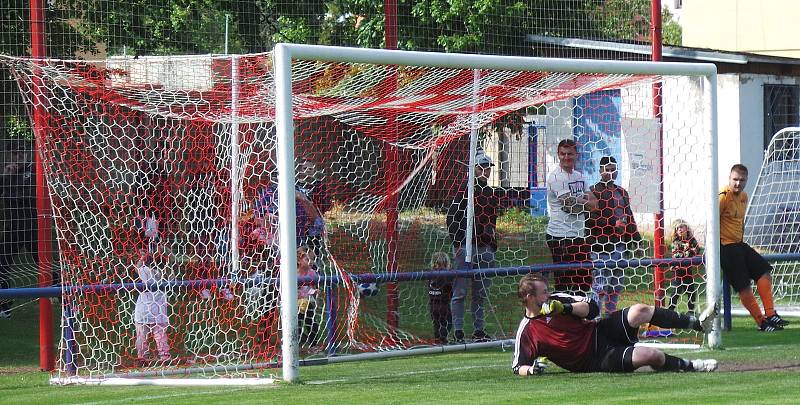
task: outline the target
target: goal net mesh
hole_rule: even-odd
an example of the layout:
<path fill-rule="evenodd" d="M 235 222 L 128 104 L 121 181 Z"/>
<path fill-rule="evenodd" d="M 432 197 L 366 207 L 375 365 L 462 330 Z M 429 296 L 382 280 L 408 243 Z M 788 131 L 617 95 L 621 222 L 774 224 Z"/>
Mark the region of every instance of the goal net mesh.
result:
<path fill-rule="evenodd" d="M 686 310 L 705 307 L 704 267 L 697 265 L 625 266 L 622 259 L 651 258 L 662 250 L 671 258 L 672 224 L 680 218 L 700 241 L 697 250 L 678 249 L 676 257 L 702 255 L 710 153 L 705 129 L 702 79 L 676 76 L 456 69 L 303 61 L 292 62 L 298 259 L 303 264 L 298 288 L 301 359 L 408 348 L 455 341 L 455 326 L 464 329 L 466 342 L 512 338 L 522 313 L 515 293 L 520 274 L 541 270 L 556 284 L 576 294 L 590 294 L 619 308 L 638 301 Z M 276 165 L 275 90 L 271 55 L 113 58 L 104 61 L 14 60 L 10 63 L 32 114 L 40 118 L 36 134 L 46 173 L 58 241 L 63 313 L 58 376 L 93 376 L 196 371 L 205 376 L 257 375 L 279 363 L 281 350 Z M 618 239 L 587 238 L 581 249 L 587 256 L 565 256 L 560 260 L 606 259 L 607 274 L 580 265 L 556 270 L 538 267 L 554 261 L 547 244 L 549 178 L 558 170 L 557 143 L 564 138 L 577 141 L 577 168 L 585 177 L 583 193 L 601 181 L 600 159 L 612 155 L 618 168 L 615 183 L 627 189 L 630 217 L 618 192 L 607 195 L 599 219 Z M 496 239 L 495 261 L 480 264 L 482 268 L 520 270 L 488 272 L 459 281 L 467 287 L 464 300 L 449 306 L 454 273 L 433 273 L 431 257 L 442 251 L 455 267 L 454 230 L 448 228 L 447 211 L 466 213 L 457 203 L 466 190 L 471 136 L 476 136 L 479 151 L 495 164 L 474 198 L 475 229 Z M 697 343 L 703 339 L 698 334 L 674 331 L 643 331 L 645 339 Z M 653 246 L 656 212 L 664 212 L 664 250 Z M 663 123 L 653 117 L 653 91 L 663 96 Z M 444 333 L 435 333 L 435 314 L 444 319 Z M 623 216 L 629 226 L 607 225 Z M 479 223 L 497 216 L 490 230 Z M 592 252 L 616 252 L 602 258 Z"/>
<path fill-rule="evenodd" d="M 745 221 L 744 240 L 763 254 L 796 254 L 800 245 L 800 128 L 784 128 L 774 135 L 768 146 L 763 164 L 756 180 L 756 184 L 748 205 Z M 800 306 L 800 274 L 797 260 L 774 262 L 771 274 L 776 305 L 783 308 L 797 311 Z"/>

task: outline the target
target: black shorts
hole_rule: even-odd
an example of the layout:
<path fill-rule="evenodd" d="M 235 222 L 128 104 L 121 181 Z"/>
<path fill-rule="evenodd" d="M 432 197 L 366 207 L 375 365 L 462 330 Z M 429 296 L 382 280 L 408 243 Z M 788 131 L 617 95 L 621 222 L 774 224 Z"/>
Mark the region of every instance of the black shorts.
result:
<path fill-rule="evenodd" d="M 629 325 L 627 318 L 628 308 L 617 311 L 613 312 L 610 316 L 599 321 L 595 333 L 595 342 L 594 351 L 591 355 L 587 372 L 634 372 L 632 357 L 634 345 L 638 340 L 638 329 Z"/>
<path fill-rule="evenodd" d="M 729 282 L 736 292 L 752 287 L 750 280 L 757 280 L 772 270 L 772 266 L 757 252 L 747 244 L 743 242 L 730 244 L 721 246 L 721 252 L 720 257 L 722 270 Z"/>

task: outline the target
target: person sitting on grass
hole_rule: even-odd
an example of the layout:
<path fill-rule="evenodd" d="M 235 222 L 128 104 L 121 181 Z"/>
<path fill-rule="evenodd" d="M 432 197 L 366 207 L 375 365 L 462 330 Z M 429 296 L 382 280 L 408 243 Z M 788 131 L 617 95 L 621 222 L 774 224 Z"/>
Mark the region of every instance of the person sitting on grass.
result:
<path fill-rule="evenodd" d="M 665 328 L 689 329 L 706 333 L 710 332 L 717 313 L 717 305 L 707 308 L 699 318 L 643 304 L 636 304 L 614 312 L 608 317 L 598 321 L 593 319 L 600 313 L 597 303 L 589 298 L 549 292 L 546 279 L 538 274 L 528 274 L 521 279 L 518 288 L 518 296 L 525 310 L 525 314 L 519 325 L 516 335 L 512 368 L 516 375 L 533 375 L 541 373 L 541 368 L 535 360 L 540 356 L 547 357 L 551 362 L 571 372 L 631 372 L 646 365 L 658 371 L 714 371 L 717 367 L 717 360 L 687 360 L 667 354 L 658 349 L 649 347 L 636 347 L 639 326 L 648 323 Z"/>

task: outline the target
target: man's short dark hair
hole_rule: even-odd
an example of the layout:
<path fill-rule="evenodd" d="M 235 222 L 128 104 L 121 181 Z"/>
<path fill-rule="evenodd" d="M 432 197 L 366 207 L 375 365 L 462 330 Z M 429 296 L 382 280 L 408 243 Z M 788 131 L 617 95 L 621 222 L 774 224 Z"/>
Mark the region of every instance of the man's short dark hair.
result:
<path fill-rule="evenodd" d="M 743 174 L 747 175 L 748 174 L 748 170 L 746 166 L 742 164 L 736 164 L 732 166 L 731 171 L 731 172 L 736 171 Z"/>
<path fill-rule="evenodd" d="M 520 300 L 524 303 L 525 299 L 527 295 L 535 293 L 535 282 L 540 282 L 547 285 L 546 278 L 540 274 L 536 273 L 529 273 L 522 277 L 519 283 L 518 290 L 518 296 Z"/>
<path fill-rule="evenodd" d="M 601 168 L 609 164 L 615 164 L 617 163 L 616 159 L 612 156 L 604 156 L 602 157 L 601 157 L 599 165 Z"/>
<path fill-rule="evenodd" d="M 558 148 L 572 148 L 576 150 L 577 150 L 577 146 L 575 141 L 572 139 L 562 139 L 558 144 Z"/>

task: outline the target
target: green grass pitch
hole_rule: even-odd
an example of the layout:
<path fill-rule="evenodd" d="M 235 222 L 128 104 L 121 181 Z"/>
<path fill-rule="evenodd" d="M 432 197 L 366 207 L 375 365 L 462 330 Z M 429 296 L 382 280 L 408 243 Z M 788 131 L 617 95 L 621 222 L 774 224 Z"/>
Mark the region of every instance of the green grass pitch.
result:
<path fill-rule="evenodd" d="M 773 333 L 758 332 L 750 318 L 735 318 L 733 332 L 723 332 L 724 350 L 669 351 L 684 358 L 717 358 L 721 369 L 715 373 L 656 373 L 641 371 L 630 374 L 572 374 L 551 366 L 544 376 L 528 377 L 513 376 L 510 371 L 511 352 L 498 349 L 484 351 L 305 367 L 300 370 L 301 382 L 297 384 L 280 383 L 263 387 L 114 387 L 80 386 L 57 387 L 48 385 L 48 374 L 38 371 L 38 340 L 36 334 L 36 305 L 32 303 L 18 308 L 11 319 L 0 319 L 0 403 L 28 404 L 101 403 L 167 403 L 171 404 L 224 403 L 415 403 L 604 403 L 796 403 L 800 393 L 800 322 L 797 318 L 785 331 Z"/>

